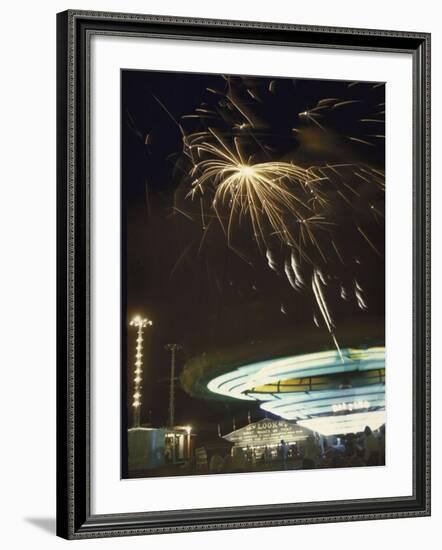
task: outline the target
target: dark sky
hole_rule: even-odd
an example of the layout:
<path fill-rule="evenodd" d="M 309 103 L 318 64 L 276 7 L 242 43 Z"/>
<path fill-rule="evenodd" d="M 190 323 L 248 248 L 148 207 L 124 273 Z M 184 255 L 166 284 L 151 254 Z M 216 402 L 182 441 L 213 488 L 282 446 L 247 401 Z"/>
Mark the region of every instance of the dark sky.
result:
<path fill-rule="evenodd" d="M 199 202 L 185 198 L 193 180 L 188 176 L 190 165 L 183 151 L 182 135 L 177 122 L 189 133 L 213 127 L 229 140 L 238 135 L 255 162 L 277 161 L 294 162 L 302 166 L 349 163 L 384 170 L 384 86 L 370 83 L 253 77 L 242 77 L 124 70 L 122 74 L 122 222 L 123 372 L 127 379 L 130 400 L 135 329 L 127 327 L 132 316 L 139 313 L 153 320 L 154 326 L 146 329 L 142 421 L 151 419 L 155 426 L 167 424 L 169 355 L 163 346 L 172 341 L 184 346 L 177 358 L 178 375 L 187 360 L 204 353 L 265 339 L 271 348 L 272 338 L 295 333 L 298 326 L 325 331 L 324 325 L 317 329 L 312 321 L 315 310 L 311 292 L 295 292 L 284 275 L 284 268 L 272 270 L 245 226 L 235 238 L 236 251 L 229 248 L 219 221 L 213 217 L 209 230 L 203 232 Z M 339 322 L 367 315 L 384 320 L 384 221 L 382 216 L 374 216 L 371 207 L 382 213 L 384 206 L 383 192 L 343 167 L 347 183 L 358 190 L 347 203 L 336 194 L 336 185 L 329 194 L 333 224 L 319 234 L 327 261 L 318 256 L 328 278 L 327 295 L 336 324 L 336 333 L 339 340 Z M 249 405 L 198 400 L 188 396 L 177 383 L 176 424 L 191 424 L 201 429 L 221 423 L 223 432 L 230 431 L 232 414 L 236 415 L 237 427 L 246 422 Z M 369 312 L 361 311 L 357 305 L 338 299 L 342 282 L 349 289 L 356 279 L 363 288 Z M 244 114 L 252 113 L 255 126 L 252 135 L 239 127 L 246 121 Z M 180 118 L 200 108 L 213 113 L 206 118 Z M 272 249 L 277 261 L 283 266 L 286 250 L 277 247 Z M 341 261 L 331 250 L 331 233 L 343 256 Z M 239 112 L 226 98 L 226 94 L 234 97 L 244 113 Z M 361 237 L 358 226 L 368 235 L 377 252 Z M 257 407 L 251 410 L 254 420 L 263 417 Z M 313 120 L 299 114 L 312 110 Z"/>

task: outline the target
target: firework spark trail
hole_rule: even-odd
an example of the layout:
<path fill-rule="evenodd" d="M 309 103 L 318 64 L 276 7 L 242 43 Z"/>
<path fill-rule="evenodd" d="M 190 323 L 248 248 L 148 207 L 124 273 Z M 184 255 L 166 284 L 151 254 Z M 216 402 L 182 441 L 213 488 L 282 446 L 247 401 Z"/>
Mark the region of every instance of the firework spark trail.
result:
<path fill-rule="evenodd" d="M 342 363 L 344 363 L 344 359 L 338 342 L 334 333 L 334 326 L 333 321 L 324 296 L 321 285 L 324 284 L 324 279 L 322 273 L 318 270 L 315 269 L 313 273 L 312 282 L 312 287 L 316 302 L 321 313 L 327 328 L 331 336 L 340 357 Z"/>
<path fill-rule="evenodd" d="M 349 136 L 349 139 L 352 141 L 364 144 L 370 146 L 375 147 L 375 145 L 370 142 L 367 141 L 362 139 L 351 136 Z"/>
<path fill-rule="evenodd" d="M 178 208 L 179 207 L 173 206 L 173 211 L 174 211 L 182 215 L 188 219 L 193 222 L 195 221 L 193 217 L 189 214 L 183 210 Z"/>
<path fill-rule="evenodd" d="M 169 274 L 169 279 L 172 279 L 175 272 L 179 265 L 183 260 L 189 252 L 193 244 L 191 241 L 186 247 L 179 256 L 176 261 L 172 269 Z"/>
<path fill-rule="evenodd" d="M 270 250 L 268 248 L 266 251 L 266 256 L 268 263 L 269 266 L 273 271 L 278 272 L 278 264 L 273 257 L 273 256 Z"/>
<path fill-rule="evenodd" d="M 347 300 L 347 296 L 346 291 L 344 287 L 344 286 L 341 285 L 340 290 L 340 294 L 341 298 L 345 301 Z"/>
<path fill-rule="evenodd" d="M 373 243 L 368 237 L 364 231 L 363 231 L 359 225 L 356 225 L 357 229 L 362 236 L 374 251 L 380 256 L 380 253 Z"/>
<path fill-rule="evenodd" d="M 320 282 L 318 278 L 318 274 L 317 270 L 314 270 L 312 281 L 312 288 L 319 308 L 328 329 L 331 333 L 333 328 L 333 323 L 329 312 L 324 299 L 322 291 Z"/>
<path fill-rule="evenodd" d="M 200 255 L 208 233 L 213 221 L 213 219 L 212 218 L 209 222 L 204 228 L 203 232 L 198 249 L 198 255 Z"/>
<path fill-rule="evenodd" d="M 361 100 L 344 100 L 346 101 L 341 101 L 333 104 L 332 107 L 334 109 L 347 105 L 353 104 L 356 103 L 361 103 Z"/>
<path fill-rule="evenodd" d="M 367 306 L 361 292 L 357 291 L 355 291 L 355 295 L 357 299 L 358 307 L 363 310 L 367 310 Z"/>
<path fill-rule="evenodd" d="M 312 109 L 313 110 L 306 110 L 299 113 L 298 114 L 299 117 L 302 118 L 309 120 L 312 122 L 321 129 L 321 130 L 326 131 L 325 127 L 316 119 L 321 116 L 321 115 L 317 113 Z M 325 105 L 324 108 L 326 108 Z"/>
<path fill-rule="evenodd" d="M 363 296 L 363 292 L 364 292 L 362 288 L 359 284 L 357 280 L 354 281 L 355 289 L 355 296 L 357 300 L 358 307 L 362 310 L 364 310 L 368 309 L 368 307 L 365 301 Z"/>
<path fill-rule="evenodd" d="M 206 225 L 204 210 L 203 205 L 203 199 L 204 198 L 200 197 L 200 205 L 201 217 L 203 226 L 203 230 L 205 230 L 207 226 Z"/>
<path fill-rule="evenodd" d="M 338 249 L 338 248 L 335 243 L 333 239 L 331 242 L 334 249 L 341 263 L 343 264 L 345 263 Z"/>
<path fill-rule="evenodd" d="M 300 289 L 304 287 L 304 280 L 300 271 L 300 268 L 296 259 L 295 255 L 292 250 L 290 262 L 291 264 L 291 268 L 294 274 L 295 278 L 295 282 L 296 286 Z"/>
<path fill-rule="evenodd" d="M 250 124 L 251 127 L 255 126 L 253 121 L 241 107 L 235 99 L 234 100 L 231 94 L 227 94 L 226 96 L 230 102 L 247 121 L 249 125 Z"/>
<path fill-rule="evenodd" d="M 290 263 L 288 259 L 286 259 L 284 263 L 284 270 L 288 280 L 290 284 L 294 290 L 299 291 L 301 287 L 299 285 L 298 280 L 292 269 L 291 263 Z"/>

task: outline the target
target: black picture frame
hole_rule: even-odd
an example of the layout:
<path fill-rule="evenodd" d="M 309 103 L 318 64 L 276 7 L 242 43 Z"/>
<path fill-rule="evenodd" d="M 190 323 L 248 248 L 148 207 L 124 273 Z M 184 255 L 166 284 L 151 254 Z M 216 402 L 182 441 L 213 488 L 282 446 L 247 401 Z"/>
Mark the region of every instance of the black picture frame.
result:
<path fill-rule="evenodd" d="M 430 515 L 430 39 L 430 34 L 391 31 L 216 20 L 69 10 L 57 15 L 57 314 L 57 535 L 70 539 L 226 529 L 423 516 Z M 413 496 L 355 500 L 243 506 L 238 507 L 92 515 L 90 508 L 90 309 L 89 269 L 90 262 L 89 229 L 91 213 L 89 203 L 89 106 L 88 77 L 90 53 L 90 37 L 95 34 L 165 37 L 169 39 L 186 39 L 405 53 L 411 54 L 413 59 L 413 242 L 413 383 Z"/>

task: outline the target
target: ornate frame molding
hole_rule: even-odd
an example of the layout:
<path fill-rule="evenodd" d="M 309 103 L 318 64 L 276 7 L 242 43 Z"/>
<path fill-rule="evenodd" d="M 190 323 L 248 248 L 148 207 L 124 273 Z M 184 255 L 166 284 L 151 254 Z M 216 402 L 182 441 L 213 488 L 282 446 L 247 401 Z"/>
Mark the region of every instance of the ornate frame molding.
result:
<path fill-rule="evenodd" d="M 71 539 L 258 527 L 425 516 L 430 514 L 430 34 L 421 33 L 253 22 L 68 10 L 57 15 L 57 188 L 57 255 L 57 535 Z M 91 214 L 89 204 L 89 83 L 90 37 L 94 34 L 121 35 L 284 45 L 410 53 L 413 57 L 414 179 L 413 183 L 414 199 L 413 225 L 414 243 L 414 491 L 413 497 L 402 497 L 280 505 L 246 506 L 241 507 L 93 516 L 90 512 L 89 432 L 90 412 L 89 377 L 89 254 L 89 219 Z"/>

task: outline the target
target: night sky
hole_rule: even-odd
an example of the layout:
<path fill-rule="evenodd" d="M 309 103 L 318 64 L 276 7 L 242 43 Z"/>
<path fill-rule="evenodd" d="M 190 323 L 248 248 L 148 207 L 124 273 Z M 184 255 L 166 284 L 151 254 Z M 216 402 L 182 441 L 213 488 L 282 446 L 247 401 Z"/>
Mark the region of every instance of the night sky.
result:
<path fill-rule="evenodd" d="M 181 372 L 186 361 L 202 353 L 248 345 L 258 341 L 268 342 L 270 353 L 273 339 L 296 334 L 297 327 L 326 332 L 310 292 L 295 292 L 284 274 L 284 259 L 288 251 L 278 243 L 270 246 L 276 267 L 272 269 L 265 254 L 251 236 L 246 220 L 229 248 L 222 226 L 212 211 L 206 210 L 207 231 L 202 228 L 200 201 L 185 197 L 191 188 L 190 161 L 183 151 L 183 135 L 179 125 L 187 134 L 214 128 L 231 144 L 235 136 L 239 138 L 253 163 L 272 161 L 296 163 L 305 168 L 313 165 L 348 164 L 384 171 L 384 111 L 385 92 L 383 84 L 297 79 L 283 79 L 123 70 L 122 75 L 122 294 L 123 380 L 127 380 L 128 402 L 123 395 L 123 409 L 131 399 L 136 330 L 127 326 L 135 313 L 152 319 L 154 324 L 145 330 L 142 422 L 159 426 L 167 424 L 170 356 L 164 345 L 173 341 L 184 346 L 177 356 L 177 375 Z M 333 224 L 320 228 L 318 236 L 326 262 L 318 250 L 312 251 L 327 277 L 327 299 L 334 318 L 338 341 L 340 336 L 339 324 L 369 316 L 384 323 L 384 192 L 364 181 L 364 171 L 359 169 L 359 176 L 344 166 L 346 182 L 357 190 L 348 201 L 337 195 L 336 186 L 327 194 Z M 195 399 L 185 393 L 178 382 L 176 390 L 176 424 L 192 424 L 196 431 L 215 433 L 219 422 L 223 433 L 231 431 L 233 414 L 238 427 L 245 425 L 249 409 L 254 420 L 264 417 L 258 407 L 249 404 Z M 355 279 L 363 290 L 367 309 L 361 309 L 355 300 L 340 300 L 340 287 L 353 288 Z M 340 247 L 341 258 L 331 250 L 331 240 Z M 203 117 L 181 118 L 194 112 Z M 368 237 L 371 245 L 362 236 L 361 230 Z M 236 108 L 227 97 L 235 98 Z M 314 314 L 321 327 L 315 327 Z"/>

